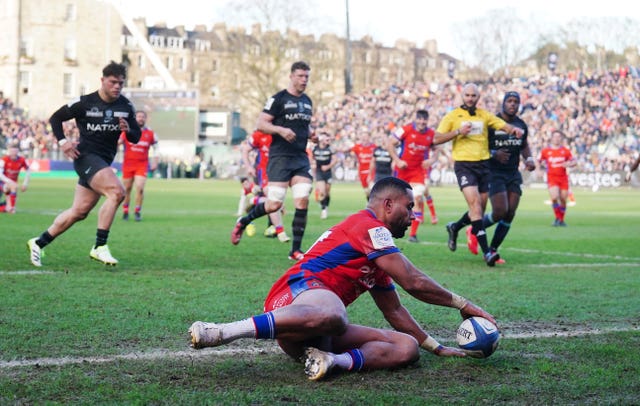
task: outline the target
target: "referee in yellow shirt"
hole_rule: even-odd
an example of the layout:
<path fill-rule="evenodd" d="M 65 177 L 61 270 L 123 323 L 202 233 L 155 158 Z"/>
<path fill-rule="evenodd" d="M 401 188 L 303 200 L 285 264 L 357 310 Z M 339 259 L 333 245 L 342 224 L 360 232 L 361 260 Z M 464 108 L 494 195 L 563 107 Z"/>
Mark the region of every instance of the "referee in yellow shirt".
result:
<path fill-rule="evenodd" d="M 459 187 L 463 194 L 468 206 L 468 211 L 456 222 L 449 222 L 446 227 L 448 234 L 448 246 L 451 251 L 455 251 L 458 232 L 467 225 L 472 224 L 471 232 L 476 237 L 484 255 L 484 259 L 488 266 L 494 266 L 496 261 L 500 258 L 498 253 L 490 251 L 482 220 L 488 197 L 489 176 L 490 174 L 488 162 L 491 157 L 488 144 L 488 129 L 502 130 L 520 138 L 523 134 L 522 130 L 507 123 L 495 115 L 483 109 L 476 107 L 480 96 L 479 88 L 476 84 L 468 83 L 463 86 L 462 96 L 463 104 L 444 116 L 437 129 L 433 144 L 440 144 L 453 140 L 452 151 L 452 157 L 455 161 L 454 168 Z"/>

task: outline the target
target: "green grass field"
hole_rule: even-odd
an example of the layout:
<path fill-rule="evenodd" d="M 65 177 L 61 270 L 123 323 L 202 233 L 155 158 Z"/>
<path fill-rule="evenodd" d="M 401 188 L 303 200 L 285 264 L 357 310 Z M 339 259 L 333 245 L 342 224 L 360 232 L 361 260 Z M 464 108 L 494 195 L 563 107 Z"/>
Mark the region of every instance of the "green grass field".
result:
<path fill-rule="evenodd" d="M 47 247 L 42 268 L 34 269 L 28 258 L 25 241 L 40 234 L 71 201 L 75 179 L 33 179 L 29 191 L 18 196 L 18 214 L 0 214 L 0 404 L 369 404 L 373 405 L 420 404 L 640 404 L 640 214 L 637 190 L 576 190 L 577 206 L 568 208 L 567 228 L 551 228 L 552 214 L 545 190 L 526 189 L 517 218 L 500 252 L 508 264 L 491 268 L 467 251 L 462 234 L 455 254 L 446 249 L 445 223 L 460 217 L 466 206 L 458 189 L 451 187 L 431 188 L 441 224 L 421 226 L 418 245 L 400 239 L 396 243 L 414 263 L 445 286 L 482 306 L 497 317 L 504 337 L 497 352 L 486 360 L 441 358 L 425 353 L 415 365 L 399 370 L 339 374 L 319 383 L 306 380 L 301 365 L 288 358 L 270 341 L 240 340 L 220 348 L 197 351 L 188 348 L 186 331 L 194 320 L 229 321 L 261 313 L 263 299 L 272 282 L 292 263 L 286 258 L 290 246 L 262 236 L 266 219 L 257 221 L 258 234 L 233 247 L 229 241 L 240 191 L 238 181 L 148 180 L 143 222 L 124 222 L 117 216 L 108 244 L 120 264 L 111 269 L 88 259 L 95 236 L 97 210 Z M 365 205 L 363 193 L 355 184 L 335 184 L 328 220 L 319 220 L 319 206 L 311 204 L 304 248 L 329 226 Z M 455 310 L 423 304 L 401 292 L 402 300 L 420 322 L 442 342 L 453 346 L 459 317 Z M 351 322 L 381 327 L 388 326 L 367 294 L 348 308 Z M 285 216 L 285 227 L 290 228 L 292 209 Z"/>

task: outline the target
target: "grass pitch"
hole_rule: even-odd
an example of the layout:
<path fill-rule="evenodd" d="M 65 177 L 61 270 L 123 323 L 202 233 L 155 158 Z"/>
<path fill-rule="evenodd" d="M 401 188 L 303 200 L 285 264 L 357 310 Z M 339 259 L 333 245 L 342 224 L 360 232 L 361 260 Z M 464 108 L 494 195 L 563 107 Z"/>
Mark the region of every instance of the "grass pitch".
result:
<path fill-rule="evenodd" d="M 486 360 L 439 358 L 425 352 L 417 364 L 401 370 L 338 374 L 323 382 L 307 382 L 301 365 L 288 358 L 270 341 L 241 340 L 220 348 L 195 351 L 188 348 L 186 330 L 194 320 L 229 321 L 261 313 L 263 299 L 272 282 L 292 263 L 286 258 L 290 245 L 262 237 L 266 219 L 256 221 L 258 234 L 233 247 L 228 239 L 235 220 L 240 187 L 238 181 L 148 180 L 142 222 L 115 220 L 109 240 L 111 251 L 121 264 L 112 269 L 90 260 L 88 255 L 95 238 L 96 211 L 47 247 L 42 268 L 34 269 L 28 259 L 25 242 L 47 228 L 57 213 L 70 206 L 75 180 L 33 179 L 29 191 L 18 196 L 18 214 L 0 216 L 0 404 L 426 404 L 638 404 L 640 400 L 640 296 L 640 216 L 637 191 L 622 188 L 617 190 L 576 190 L 577 206 L 568 208 L 567 228 L 551 228 L 553 218 L 545 190 L 526 189 L 516 219 L 500 252 L 508 264 L 491 268 L 467 251 L 462 233 L 455 254 L 446 249 L 445 223 L 459 218 L 466 206 L 457 188 L 439 187 L 431 190 L 441 224 L 421 226 L 418 245 L 399 239 L 397 244 L 414 263 L 448 288 L 475 301 L 497 317 L 504 337 L 497 352 Z M 318 204 L 311 203 L 304 243 L 305 249 L 328 227 L 365 205 L 363 193 L 356 184 L 335 184 L 328 220 L 320 220 Z M 422 304 L 401 291 L 402 300 L 420 322 L 442 342 L 454 346 L 454 332 L 461 319 L 454 310 Z M 388 326 L 366 294 L 348 308 L 351 322 L 381 327 Z M 289 229 L 293 204 L 289 201 L 284 225 Z"/>

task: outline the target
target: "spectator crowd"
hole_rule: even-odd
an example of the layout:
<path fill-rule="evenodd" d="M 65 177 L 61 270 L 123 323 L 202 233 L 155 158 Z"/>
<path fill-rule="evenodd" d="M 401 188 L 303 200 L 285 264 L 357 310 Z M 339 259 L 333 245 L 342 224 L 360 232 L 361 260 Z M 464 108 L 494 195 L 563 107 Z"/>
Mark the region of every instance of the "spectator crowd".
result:
<path fill-rule="evenodd" d="M 568 146 L 578 161 L 577 172 L 606 172 L 627 170 L 635 157 L 640 131 L 640 80 L 635 69 L 621 68 L 615 71 L 600 72 L 572 71 L 552 77 L 511 78 L 489 79 L 479 84 L 481 89 L 480 107 L 497 113 L 505 91 L 518 91 L 521 96 L 521 117 L 529 126 L 531 146 L 534 156 L 549 142 L 552 131 L 557 128 L 566 134 Z M 326 132 L 333 138 L 332 144 L 338 153 L 340 167 L 354 169 L 357 161 L 349 151 L 363 133 L 369 133 L 373 142 L 379 144 L 394 128 L 411 122 L 417 109 L 427 109 L 430 113 L 430 126 L 435 126 L 446 113 L 461 104 L 461 81 L 449 80 L 438 83 L 416 83 L 392 84 L 369 89 L 360 93 L 347 95 L 324 105 L 317 105 L 313 120 L 316 131 Z M 22 156 L 35 159 L 65 159 L 59 151 L 46 119 L 29 117 L 26 111 L 14 105 L 0 93 L 0 151 L 11 143 L 18 143 Z M 68 138 L 76 140 L 79 134 L 74 122 L 68 121 L 64 128 Z M 452 162 L 445 152 L 434 166 L 445 169 L 452 167 Z"/>

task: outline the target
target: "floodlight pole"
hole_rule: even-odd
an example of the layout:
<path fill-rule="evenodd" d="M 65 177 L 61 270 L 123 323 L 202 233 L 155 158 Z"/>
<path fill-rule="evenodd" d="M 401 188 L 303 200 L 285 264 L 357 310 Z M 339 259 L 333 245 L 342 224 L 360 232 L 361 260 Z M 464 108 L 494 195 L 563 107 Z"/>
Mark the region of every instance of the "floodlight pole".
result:
<path fill-rule="evenodd" d="M 351 49 L 350 32 L 349 9 L 349 0 L 345 0 L 346 16 L 346 56 L 345 79 L 345 93 L 347 94 L 351 93 L 352 89 L 352 74 Z"/>

